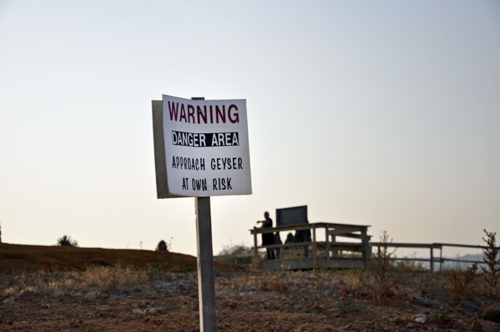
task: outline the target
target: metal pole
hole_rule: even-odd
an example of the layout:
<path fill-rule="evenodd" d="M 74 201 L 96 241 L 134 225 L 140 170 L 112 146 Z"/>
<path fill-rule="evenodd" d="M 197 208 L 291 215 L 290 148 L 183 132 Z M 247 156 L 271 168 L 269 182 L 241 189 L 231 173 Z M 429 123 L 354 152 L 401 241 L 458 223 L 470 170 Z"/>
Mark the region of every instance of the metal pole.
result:
<path fill-rule="evenodd" d="M 211 212 L 210 197 L 195 197 L 196 220 L 197 242 L 197 254 L 198 284 L 199 304 L 200 326 L 200 332 L 214 332 L 217 330 L 216 323 L 215 288 L 213 261 L 213 250 L 211 224 Z M 193 97 L 192 100 L 204 100 L 204 97 Z"/>
<path fill-rule="evenodd" d="M 213 332 L 217 331 L 216 322 L 215 291 L 214 282 L 213 253 L 211 223 L 211 216 L 210 197 L 195 197 L 196 221 L 197 249 L 198 288 L 199 302 L 200 332 Z"/>

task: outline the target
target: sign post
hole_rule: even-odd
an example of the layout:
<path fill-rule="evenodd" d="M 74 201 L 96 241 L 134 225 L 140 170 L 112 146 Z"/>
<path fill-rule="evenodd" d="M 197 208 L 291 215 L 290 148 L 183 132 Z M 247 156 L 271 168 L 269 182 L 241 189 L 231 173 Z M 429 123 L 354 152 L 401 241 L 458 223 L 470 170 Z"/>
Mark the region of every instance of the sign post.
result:
<path fill-rule="evenodd" d="M 214 282 L 213 255 L 211 223 L 211 214 L 210 197 L 195 197 L 196 213 L 197 250 L 198 287 L 199 306 L 200 318 L 200 331 L 206 332 L 216 331 L 215 289 Z"/>
<path fill-rule="evenodd" d="M 201 98 L 183 99 L 164 95 L 162 101 L 153 101 L 153 122 L 157 192 L 157 198 L 195 197 L 197 250 L 198 287 L 201 332 L 216 332 L 216 316 L 210 196 L 235 195 L 252 194 L 251 184 L 248 136 L 245 100 L 205 100 Z"/>
<path fill-rule="evenodd" d="M 196 228 L 197 248 L 198 293 L 199 305 L 200 331 L 212 332 L 217 330 L 216 323 L 215 288 L 213 261 L 213 249 L 211 223 L 211 210 L 210 197 L 195 197 Z M 191 98 L 195 100 L 204 100 L 204 98 Z"/>

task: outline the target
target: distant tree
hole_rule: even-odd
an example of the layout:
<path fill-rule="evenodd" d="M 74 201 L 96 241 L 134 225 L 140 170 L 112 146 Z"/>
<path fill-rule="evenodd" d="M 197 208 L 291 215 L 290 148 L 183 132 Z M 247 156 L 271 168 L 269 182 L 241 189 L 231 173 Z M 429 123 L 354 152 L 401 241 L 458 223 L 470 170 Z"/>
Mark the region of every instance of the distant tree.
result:
<path fill-rule="evenodd" d="M 57 246 L 65 246 L 78 247 L 78 244 L 76 240 L 72 240 L 71 237 L 72 236 L 63 235 L 62 237 L 57 240 Z"/>
<path fill-rule="evenodd" d="M 163 240 L 161 240 L 158 244 L 155 250 L 156 251 L 168 251 L 168 248 L 166 242 Z"/>

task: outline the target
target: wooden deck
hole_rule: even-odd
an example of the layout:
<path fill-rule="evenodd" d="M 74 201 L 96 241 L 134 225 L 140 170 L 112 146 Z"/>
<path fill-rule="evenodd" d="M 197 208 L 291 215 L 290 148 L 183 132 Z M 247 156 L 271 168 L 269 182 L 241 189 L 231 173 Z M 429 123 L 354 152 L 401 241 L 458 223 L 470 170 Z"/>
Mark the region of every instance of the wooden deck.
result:
<path fill-rule="evenodd" d="M 269 228 L 255 228 L 250 230 L 254 240 L 253 254 L 244 254 L 221 256 L 215 256 L 214 259 L 235 259 L 247 257 L 254 257 L 260 259 L 265 256 L 266 248 L 274 249 L 279 256 L 275 259 L 263 261 L 262 268 L 266 270 L 278 271 L 287 270 L 300 270 L 333 268 L 364 268 L 368 266 L 372 257 L 372 250 L 375 250 L 375 254 L 380 251 L 383 246 L 394 248 L 406 248 L 425 249 L 429 250 L 429 258 L 393 257 L 392 261 L 406 261 L 421 262 L 428 265 L 429 271 L 434 271 L 435 264 L 439 264 L 439 270 L 443 270 L 443 263 L 448 262 L 485 264 L 485 261 L 472 261 L 461 259 L 443 258 L 443 247 L 451 247 L 472 248 L 486 250 L 487 246 L 481 245 L 438 243 L 391 243 L 370 242 L 371 236 L 367 235 L 368 226 L 319 222 L 315 223 Z M 299 230 L 311 231 L 311 241 L 280 244 L 265 246 L 258 246 L 258 234 L 271 233 L 279 233 L 282 240 L 285 232 L 293 232 Z M 326 241 L 317 241 L 317 235 L 323 233 Z M 439 250 L 439 256 L 435 257 L 434 250 Z"/>
<path fill-rule="evenodd" d="M 370 242 L 371 237 L 366 234 L 368 226 L 339 224 L 319 222 L 311 224 L 270 228 L 265 229 L 257 228 L 250 230 L 254 237 L 254 257 L 258 257 L 260 251 L 266 248 L 270 248 L 280 251 L 280 258 L 272 260 L 264 260 L 262 269 L 275 271 L 288 270 L 299 270 L 331 268 L 366 268 L 370 262 L 372 249 L 380 252 L 381 247 L 428 249 L 430 258 L 391 258 L 391 260 L 402 261 L 415 261 L 429 263 L 429 271 L 434 271 L 434 264 L 439 263 L 439 270 L 442 270 L 444 262 L 474 263 L 485 264 L 481 261 L 470 261 L 459 259 L 443 258 L 443 247 L 455 247 L 485 249 L 489 247 L 478 245 L 440 243 L 390 243 Z M 266 246 L 257 246 L 257 234 L 272 232 L 286 232 L 295 230 L 311 230 L 312 237 L 310 242 L 306 242 Z M 316 232 L 325 232 L 326 241 L 317 241 Z M 355 239 L 354 242 L 340 242 L 337 238 L 344 238 Z M 439 257 L 434 256 L 434 250 L 439 250 Z"/>
<path fill-rule="evenodd" d="M 369 242 L 370 238 L 367 234 L 367 229 L 371 226 L 341 224 L 321 222 L 307 224 L 269 228 L 253 228 L 250 231 L 254 239 L 254 257 L 259 258 L 259 249 L 273 249 L 277 255 L 277 259 L 264 260 L 263 267 L 266 270 L 280 271 L 281 270 L 303 270 L 319 268 L 362 268 L 367 266 L 371 258 L 371 251 Z M 310 241 L 279 244 L 264 246 L 258 246 L 258 234 L 273 233 L 279 233 L 281 239 L 286 238 L 283 234 L 294 231 L 310 231 Z M 326 241 L 317 241 L 318 237 L 322 232 Z M 338 240 L 348 238 L 348 240 L 340 241 Z"/>

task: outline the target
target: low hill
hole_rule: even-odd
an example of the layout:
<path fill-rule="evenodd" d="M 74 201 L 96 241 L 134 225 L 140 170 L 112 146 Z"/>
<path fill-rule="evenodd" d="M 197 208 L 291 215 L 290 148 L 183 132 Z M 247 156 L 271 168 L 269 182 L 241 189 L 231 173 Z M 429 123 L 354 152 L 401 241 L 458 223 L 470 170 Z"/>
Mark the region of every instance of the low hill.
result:
<path fill-rule="evenodd" d="M 40 246 L 0 243 L 0 272 L 7 273 L 13 273 L 22 271 L 77 270 L 85 270 L 86 266 L 93 265 L 110 266 L 119 264 L 122 266 L 131 266 L 139 268 L 152 267 L 167 271 L 177 272 L 195 270 L 197 269 L 196 257 L 176 253 L 145 250 L 68 247 L 54 246 Z M 237 271 L 245 269 L 238 265 L 217 262 L 214 262 L 214 269 L 217 271 Z"/>

